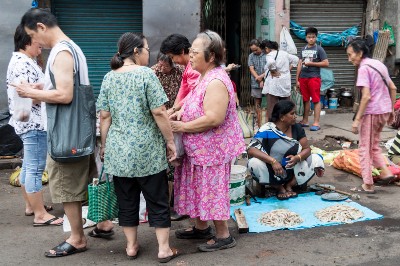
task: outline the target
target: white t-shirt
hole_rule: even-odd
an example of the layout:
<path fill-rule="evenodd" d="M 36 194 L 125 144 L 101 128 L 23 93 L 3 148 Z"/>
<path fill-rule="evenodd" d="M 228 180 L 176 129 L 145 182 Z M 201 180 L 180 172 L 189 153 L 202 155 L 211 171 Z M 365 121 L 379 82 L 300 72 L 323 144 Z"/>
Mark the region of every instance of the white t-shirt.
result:
<path fill-rule="evenodd" d="M 44 80 L 44 90 L 48 90 L 53 89 L 53 85 L 51 82 L 49 70 L 53 72 L 52 66 L 53 68 L 54 61 L 59 52 L 64 51 L 69 51 L 73 56 L 73 54 L 69 46 L 59 41 L 52 49 L 49 55 L 46 68 Z M 80 77 L 80 83 L 83 85 L 90 85 L 88 74 L 88 69 L 87 65 L 86 58 L 83 53 L 79 46 L 76 45 L 72 40 L 68 42 L 74 47 L 79 59 L 79 64 L 78 68 Z M 47 119 L 44 119 L 45 128 L 47 129 Z M 76 68 L 74 63 L 74 75 L 76 72 Z M 42 103 L 42 107 L 45 105 Z"/>
<path fill-rule="evenodd" d="M 15 88 L 8 84 L 17 83 L 24 81 L 30 83 L 44 83 L 44 75 L 41 68 L 36 61 L 31 58 L 23 53 L 19 52 L 13 52 L 11 59 L 8 66 L 6 81 L 7 85 L 7 89 L 9 109 L 11 115 L 13 115 L 15 109 L 15 105 L 14 100 L 16 92 Z M 44 122 L 46 118 L 45 110 L 41 110 L 41 104 L 32 105 L 29 121 L 27 122 L 23 122 L 15 120 L 13 116 L 9 119 L 9 124 L 14 127 L 16 134 L 20 135 L 32 130 L 44 130 Z"/>
<path fill-rule="evenodd" d="M 297 56 L 290 54 L 285 51 L 279 50 L 278 56 L 276 50 L 270 52 L 266 57 L 265 73 L 274 68 L 280 73 L 280 77 L 272 77 L 270 72 L 265 80 L 263 89 L 262 94 L 269 94 L 280 97 L 286 97 L 290 96 L 291 92 L 291 83 L 290 66 L 296 67 L 299 60 Z"/>

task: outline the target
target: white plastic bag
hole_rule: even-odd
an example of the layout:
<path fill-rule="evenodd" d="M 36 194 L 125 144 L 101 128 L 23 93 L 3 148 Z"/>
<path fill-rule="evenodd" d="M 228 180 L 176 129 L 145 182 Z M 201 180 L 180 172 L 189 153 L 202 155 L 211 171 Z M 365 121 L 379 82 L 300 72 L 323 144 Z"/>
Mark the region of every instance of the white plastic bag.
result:
<path fill-rule="evenodd" d="M 18 95 L 15 91 L 14 98 L 14 103 L 13 118 L 17 121 L 24 122 L 28 122 L 30 118 L 31 111 L 32 105 L 32 99 L 30 98 L 23 98 Z"/>
<path fill-rule="evenodd" d="M 140 195 L 140 199 L 139 216 L 139 222 L 142 223 L 147 223 L 148 221 L 148 213 L 147 211 L 145 198 L 144 197 L 142 192 Z"/>
<path fill-rule="evenodd" d="M 283 26 L 283 27 L 280 33 L 280 49 L 285 51 L 291 54 L 296 55 L 297 55 L 297 48 L 287 28 Z"/>

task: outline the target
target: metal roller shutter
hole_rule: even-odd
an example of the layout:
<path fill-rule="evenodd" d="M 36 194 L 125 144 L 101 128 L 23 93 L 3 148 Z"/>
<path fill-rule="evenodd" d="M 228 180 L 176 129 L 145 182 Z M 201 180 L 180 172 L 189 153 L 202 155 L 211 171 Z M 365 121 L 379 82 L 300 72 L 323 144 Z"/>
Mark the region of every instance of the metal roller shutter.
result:
<path fill-rule="evenodd" d="M 290 19 L 294 21 L 298 24 L 304 27 L 314 26 L 321 32 L 327 33 L 334 32 L 341 32 L 352 26 L 361 26 L 363 15 L 365 9 L 364 4 L 364 0 L 338 0 L 334 1 L 318 0 L 290 0 Z M 353 65 L 348 62 L 347 56 L 344 47 L 323 47 L 327 53 L 330 66 L 334 73 L 335 79 L 335 88 L 354 88 L 355 70 Z M 301 40 L 292 33 L 292 37 L 298 49 L 298 55 L 306 44 L 305 40 Z"/>
<path fill-rule="evenodd" d="M 143 22 L 142 15 L 142 0 L 115 0 L 111 1 L 107 0 L 53 0 L 52 5 L 52 11 L 56 15 L 60 27 L 72 40 L 78 44 L 83 51 L 87 59 L 90 81 L 93 86 L 95 95 L 98 95 L 103 77 L 110 69 L 110 61 L 112 57 L 117 51 L 117 42 L 122 33 L 127 32 L 142 32 L 142 26 Z"/>

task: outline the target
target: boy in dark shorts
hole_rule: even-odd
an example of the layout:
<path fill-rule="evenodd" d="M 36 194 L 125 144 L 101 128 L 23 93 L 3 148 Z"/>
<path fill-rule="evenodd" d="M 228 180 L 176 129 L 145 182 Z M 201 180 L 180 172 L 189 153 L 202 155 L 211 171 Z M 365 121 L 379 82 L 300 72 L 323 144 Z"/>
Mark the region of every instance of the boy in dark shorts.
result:
<path fill-rule="evenodd" d="M 321 128 L 319 123 L 321 107 L 320 98 L 320 90 L 321 84 L 320 67 L 329 67 L 329 62 L 326 53 L 322 47 L 316 44 L 318 31 L 315 27 L 309 27 L 306 31 L 306 40 L 308 44 L 301 51 L 299 63 L 298 63 L 296 79 L 297 87 L 300 91 L 303 97 L 304 107 L 303 119 L 299 123 L 304 127 L 308 127 L 308 119 L 310 108 L 310 97 L 314 105 L 314 122 L 310 129 L 312 131 L 317 131 Z"/>

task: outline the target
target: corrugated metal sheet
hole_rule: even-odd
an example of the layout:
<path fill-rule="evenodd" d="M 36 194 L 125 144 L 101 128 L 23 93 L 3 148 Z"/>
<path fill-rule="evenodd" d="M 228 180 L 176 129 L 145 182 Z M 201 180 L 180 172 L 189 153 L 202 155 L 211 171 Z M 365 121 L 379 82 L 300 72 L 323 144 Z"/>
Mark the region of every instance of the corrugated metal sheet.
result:
<path fill-rule="evenodd" d="M 298 24 L 304 27 L 314 26 L 321 32 L 327 33 L 334 32 L 341 32 L 352 26 L 361 26 L 363 14 L 365 8 L 364 4 L 365 0 L 338 0 L 334 1 L 316 0 L 290 0 L 290 19 L 294 21 Z M 327 53 L 330 66 L 334 73 L 335 79 L 335 88 L 339 88 L 344 87 L 353 89 L 355 77 L 355 68 L 348 61 L 344 47 L 323 47 Z M 299 53 L 306 44 L 305 40 L 301 40 L 292 33 L 292 37 L 296 45 Z"/>
<path fill-rule="evenodd" d="M 89 77 L 94 89 L 95 95 L 98 95 L 103 77 L 110 69 L 110 61 L 112 57 L 117 51 L 117 42 L 122 33 L 127 32 L 142 32 L 143 19 L 142 18 L 142 0 L 115 0 L 111 1 L 107 0 L 53 0 L 52 9 L 58 20 L 61 29 L 75 42 L 80 46 L 86 56 L 89 70 Z"/>

